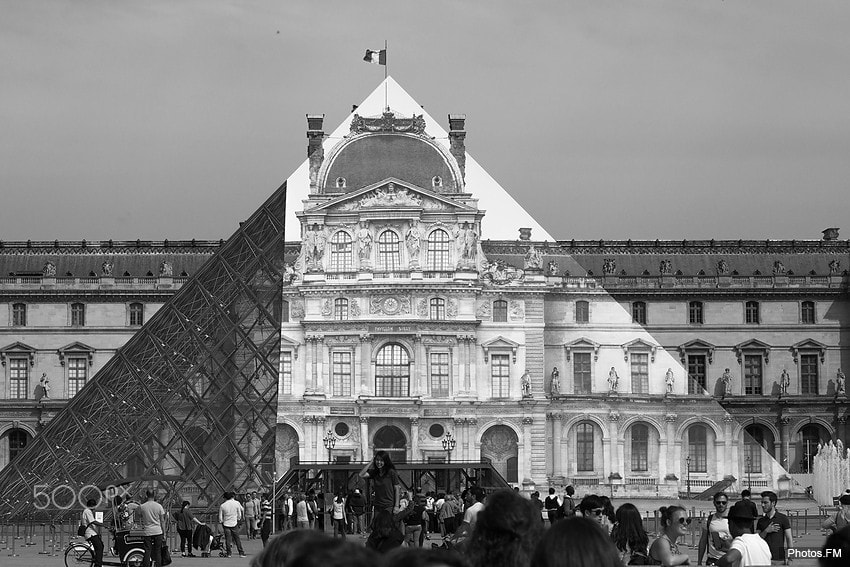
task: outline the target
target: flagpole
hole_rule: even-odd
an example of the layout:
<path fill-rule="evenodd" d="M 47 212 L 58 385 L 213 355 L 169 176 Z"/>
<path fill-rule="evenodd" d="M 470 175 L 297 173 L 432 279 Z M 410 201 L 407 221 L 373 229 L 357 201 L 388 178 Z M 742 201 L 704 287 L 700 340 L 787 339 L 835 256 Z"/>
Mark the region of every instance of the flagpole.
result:
<path fill-rule="evenodd" d="M 385 38 L 385 66 L 384 64 L 385 70 L 385 107 L 387 112 L 389 112 L 388 97 L 388 89 L 387 85 L 388 71 L 388 58 L 387 45 L 387 41 Z"/>

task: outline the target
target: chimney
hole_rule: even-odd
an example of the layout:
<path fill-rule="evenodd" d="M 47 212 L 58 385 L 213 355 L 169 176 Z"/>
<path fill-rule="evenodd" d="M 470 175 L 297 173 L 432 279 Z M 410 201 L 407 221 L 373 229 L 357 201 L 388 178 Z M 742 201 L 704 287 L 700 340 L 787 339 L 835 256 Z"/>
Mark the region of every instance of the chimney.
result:
<path fill-rule="evenodd" d="M 839 228 L 834 227 L 832 228 L 828 228 L 822 231 L 823 235 L 823 240 L 829 241 L 832 240 L 837 240 L 839 236 Z"/>
<path fill-rule="evenodd" d="M 306 115 L 308 126 L 307 134 L 308 142 L 307 153 L 309 161 L 310 188 L 313 193 L 317 188 L 318 172 L 324 157 L 322 142 L 324 137 L 323 124 L 324 114 L 317 114 L 311 115 Z"/>
<path fill-rule="evenodd" d="M 462 183 L 465 183 L 465 138 L 466 134 L 465 127 L 465 114 L 448 114 L 450 130 L 449 134 L 450 144 L 450 150 L 452 155 L 458 163 L 460 170 Z"/>

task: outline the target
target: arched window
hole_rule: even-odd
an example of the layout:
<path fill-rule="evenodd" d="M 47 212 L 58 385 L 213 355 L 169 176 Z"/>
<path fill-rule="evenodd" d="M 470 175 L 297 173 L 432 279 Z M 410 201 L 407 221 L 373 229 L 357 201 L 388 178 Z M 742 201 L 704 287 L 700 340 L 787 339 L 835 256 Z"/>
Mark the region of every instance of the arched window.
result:
<path fill-rule="evenodd" d="M 386 230 L 380 234 L 378 241 L 378 256 L 379 268 L 384 271 L 394 271 L 399 269 L 401 264 L 400 255 L 400 241 L 398 236 L 394 231 Z"/>
<path fill-rule="evenodd" d="M 8 441 L 9 449 L 8 460 L 9 462 L 16 458 L 25 448 L 29 440 L 29 436 L 27 432 L 21 429 L 12 429 L 8 435 Z"/>
<path fill-rule="evenodd" d="M 748 301 L 745 305 L 745 322 L 749 324 L 758 324 L 760 321 L 759 303 L 756 301 Z"/>
<path fill-rule="evenodd" d="M 647 425 L 643 424 L 634 424 L 631 429 L 631 471 L 649 471 L 648 467 L 649 429 Z"/>
<path fill-rule="evenodd" d="M 448 233 L 444 230 L 440 229 L 436 229 L 430 233 L 428 240 L 428 247 L 427 251 L 426 262 L 428 269 L 438 271 L 451 270 L 450 247 L 450 241 Z"/>
<path fill-rule="evenodd" d="M 344 298 L 338 298 L 334 300 L 334 320 L 347 320 L 349 311 L 348 300 Z"/>
<path fill-rule="evenodd" d="M 751 425 L 745 428 L 744 445 L 744 473 L 762 473 L 762 448 L 765 444 L 764 432 L 761 426 L 755 425 Z"/>
<path fill-rule="evenodd" d="M 632 308 L 633 322 L 640 324 L 646 324 L 646 303 L 642 301 L 637 301 L 632 303 Z"/>
<path fill-rule="evenodd" d="M 800 460 L 801 472 L 806 473 L 810 473 L 812 469 L 812 465 L 814 456 L 818 451 L 819 443 L 822 441 L 819 427 L 815 425 L 807 425 L 801 429 L 802 445 L 802 455 Z"/>
<path fill-rule="evenodd" d="M 508 302 L 505 300 L 495 300 L 493 303 L 493 322 L 508 322 Z"/>
<path fill-rule="evenodd" d="M 703 324 L 703 303 L 699 301 L 690 301 L 689 304 L 689 324 Z"/>
<path fill-rule="evenodd" d="M 430 301 L 429 318 L 432 320 L 444 320 L 446 315 L 445 306 L 445 300 L 442 298 L 431 298 Z"/>
<path fill-rule="evenodd" d="M 140 303 L 131 303 L 129 306 L 129 326 L 139 326 L 143 325 L 144 321 L 144 305 Z"/>
<path fill-rule="evenodd" d="M 392 343 L 384 346 L 377 352 L 375 369 L 376 385 L 376 395 L 383 397 L 409 397 L 410 363 L 408 352 L 400 345 Z"/>
<path fill-rule="evenodd" d="M 688 443 L 689 471 L 701 473 L 707 472 L 707 430 L 705 426 L 701 425 L 693 425 L 688 430 Z"/>
<path fill-rule="evenodd" d="M 351 235 L 344 231 L 338 231 L 332 237 L 330 243 L 330 263 L 329 270 L 332 272 L 347 272 L 353 270 L 353 248 Z"/>
<path fill-rule="evenodd" d="M 583 300 L 575 301 L 575 319 L 577 323 L 585 323 L 589 322 L 589 303 Z"/>
<path fill-rule="evenodd" d="M 801 322 L 805 324 L 815 324 L 815 303 L 812 301 L 803 301 L 801 304 Z"/>
<path fill-rule="evenodd" d="M 593 425 L 585 422 L 577 425 L 576 432 L 576 455 L 577 471 L 585 472 L 594 470 L 594 464 L 593 460 L 594 452 L 594 442 Z"/>

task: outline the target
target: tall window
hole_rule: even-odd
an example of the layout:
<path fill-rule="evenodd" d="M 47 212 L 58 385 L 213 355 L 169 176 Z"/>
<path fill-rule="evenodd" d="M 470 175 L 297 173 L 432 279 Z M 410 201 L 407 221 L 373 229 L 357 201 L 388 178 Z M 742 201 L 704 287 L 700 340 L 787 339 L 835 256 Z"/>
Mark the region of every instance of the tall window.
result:
<path fill-rule="evenodd" d="M 801 354 L 800 359 L 801 394 L 818 394 L 819 369 L 818 364 L 818 354 Z"/>
<path fill-rule="evenodd" d="M 587 394 L 591 393 L 591 353 L 574 353 L 573 358 L 574 383 L 575 387 L 575 393 L 580 394 Z"/>
<path fill-rule="evenodd" d="M 431 353 L 430 358 L 430 366 L 431 396 L 445 398 L 449 396 L 449 353 Z"/>
<path fill-rule="evenodd" d="M 81 303 L 72 303 L 71 306 L 71 326 L 85 326 L 85 305 Z"/>
<path fill-rule="evenodd" d="M 593 460 L 594 452 L 593 426 L 589 423 L 581 423 L 577 425 L 576 434 L 576 453 L 577 471 L 581 472 L 594 471 L 594 466 Z"/>
<path fill-rule="evenodd" d="M 431 298 L 430 303 L 429 318 L 432 320 L 441 320 L 445 319 L 446 312 L 445 309 L 445 300 L 441 298 Z"/>
<path fill-rule="evenodd" d="M 649 471 L 648 462 L 649 432 L 648 426 L 644 424 L 635 424 L 631 429 L 631 467 L 632 471 Z"/>
<path fill-rule="evenodd" d="M 492 396 L 495 398 L 506 398 L 510 396 L 510 376 L 509 355 L 505 354 L 493 354 L 491 357 L 491 368 Z"/>
<path fill-rule="evenodd" d="M 130 326 L 139 326 L 143 325 L 144 321 L 144 308 L 143 304 L 139 303 L 131 303 L 129 306 L 129 322 Z"/>
<path fill-rule="evenodd" d="M 820 432 L 818 427 L 813 425 L 808 425 L 801 428 L 802 440 L 802 456 L 800 461 L 802 472 L 807 473 L 811 472 L 814 455 L 818 452 L 818 447 L 821 440 Z"/>
<path fill-rule="evenodd" d="M 400 242 L 397 234 L 390 230 L 386 230 L 380 234 L 378 241 L 378 252 L 379 268 L 384 271 L 394 271 L 399 269 L 401 264 L 400 255 Z"/>
<path fill-rule="evenodd" d="M 404 397 L 409 396 L 409 385 L 410 373 L 409 356 L 407 352 L 400 344 L 387 344 L 378 351 L 376 358 L 376 395 L 386 397 Z"/>
<path fill-rule="evenodd" d="M 701 324 L 704 322 L 703 313 L 703 303 L 699 301 L 689 301 L 689 307 L 688 311 L 689 315 L 689 324 Z"/>
<path fill-rule="evenodd" d="M 587 323 L 589 320 L 589 302 L 581 300 L 575 302 L 575 315 L 577 323 Z"/>
<path fill-rule="evenodd" d="M 10 399 L 26 399 L 28 388 L 28 376 L 29 368 L 27 360 L 23 358 L 9 358 L 9 365 L 10 393 Z"/>
<path fill-rule="evenodd" d="M 429 269 L 438 271 L 451 270 L 450 257 L 450 241 L 448 233 L 444 230 L 440 229 L 436 229 L 430 233 L 428 240 L 428 245 L 426 258 L 426 262 Z"/>
<path fill-rule="evenodd" d="M 690 471 L 693 472 L 703 473 L 707 472 L 707 431 L 705 426 L 699 425 L 694 425 L 688 429 L 688 455 L 690 458 Z"/>
<path fill-rule="evenodd" d="M 815 324 L 815 303 L 812 301 L 803 301 L 801 304 L 801 322 L 804 324 Z"/>
<path fill-rule="evenodd" d="M 759 303 L 756 301 L 748 301 L 745 305 L 745 322 L 749 324 L 757 324 L 760 322 L 759 309 Z"/>
<path fill-rule="evenodd" d="M 87 379 L 87 360 L 83 358 L 67 358 L 68 378 L 68 398 L 75 396 L 82 388 L 85 384 Z"/>
<path fill-rule="evenodd" d="M 281 322 L 288 322 L 290 317 L 290 305 L 288 301 L 282 300 L 280 306 L 280 318 Z"/>
<path fill-rule="evenodd" d="M 640 324 L 646 324 L 646 303 L 642 301 L 632 302 L 632 308 L 633 322 Z"/>
<path fill-rule="evenodd" d="M 344 298 L 338 298 L 334 300 L 334 320 L 347 320 L 348 318 L 349 309 L 348 300 Z"/>
<path fill-rule="evenodd" d="M 19 429 L 13 429 L 8 433 L 9 453 L 9 461 L 15 459 L 26 447 L 29 437 L 26 431 Z"/>
<path fill-rule="evenodd" d="M 282 394 L 292 394 L 292 360 L 293 356 L 291 351 L 281 351 L 282 383 Z"/>
<path fill-rule="evenodd" d="M 762 473 L 762 448 L 765 442 L 763 429 L 756 425 L 750 425 L 745 429 L 744 450 L 744 473 Z"/>
<path fill-rule="evenodd" d="M 12 326 L 26 326 L 27 322 L 27 308 L 26 304 L 22 303 L 14 303 L 12 309 Z"/>
<path fill-rule="evenodd" d="M 762 359 L 761 355 L 744 355 L 744 394 L 762 395 Z"/>
<path fill-rule="evenodd" d="M 649 353 L 631 353 L 630 357 L 632 393 L 648 393 L 649 387 Z"/>
<path fill-rule="evenodd" d="M 493 322 L 508 322 L 508 302 L 505 300 L 495 300 L 493 303 Z"/>
<path fill-rule="evenodd" d="M 706 364 L 706 355 L 687 355 L 688 379 L 688 394 L 702 394 L 707 387 Z"/>
<path fill-rule="evenodd" d="M 338 231 L 332 237 L 330 243 L 330 272 L 347 272 L 353 270 L 353 257 L 352 238 L 346 231 Z"/>
<path fill-rule="evenodd" d="M 352 392 L 352 352 L 332 352 L 332 372 L 333 396 L 350 396 Z"/>

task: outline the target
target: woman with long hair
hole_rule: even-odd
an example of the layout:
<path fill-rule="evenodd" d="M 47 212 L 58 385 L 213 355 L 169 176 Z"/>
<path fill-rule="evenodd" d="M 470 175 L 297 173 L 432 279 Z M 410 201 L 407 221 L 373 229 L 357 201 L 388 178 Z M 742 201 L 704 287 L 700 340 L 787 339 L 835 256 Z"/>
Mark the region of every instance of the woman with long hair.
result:
<path fill-rule="evenodd" d="M 547 531 L 537 546 L 530 564 L 534 567 L 621 567 L 620 557 L 609 536 L 598 522 L 582 516 L 575 516 L 557 522 Z"/>
<path fill-rule="evenodd" d="M 192 552 L 192 536 L 195 525 L 204 525 L 201 521 L 194 517 L 190 509 L 190 502 L 183 500 L 180 511 L 174 514 L 176 522 L 177 531 L 180 537 L 180 546 L 181 556 L 188 557 L 196 557 Z"/>
<path fill-rule="evenodd" d="M 680 506 L 660 507 L 659 513 L 662 525 L 661 534 L 653 543 L 649 551 L 650 559 L 663 566 L 668 567 L 689 564 L 689 556 L 678 549 L 677 539 L 686 535 L 690 521 L 684 508 Z"/>
<path fill-rule="evenodd" d="M 372 482 L 372 487 L 374 494 L 373 504 L 375 511 L 384 510 L 394 513 L 398 513 L 401 493 L 401 486 L 398 475 L 387 451 L 377 451 L 372 460 L 367 463 L 359 473 L 360 478 L 369 478 Z"/>
<path fill-rule="evenodd" d="M 644 528 L 640 512 L 632 503 L 625 503 L 618 508 L 615 514 L 615 522 L 611 532 L 611 537 L 620 554 L 621 559 L 624 565 L 646 565 L 648 558 L 648 536 Z"/>
<path fill-rule="evenodd" d="M 342 539 L 346 539 L 346 514 L 345 510 L 346 504 L 346 498 L 342 489 L 337 493 L 332 502 L 330 509 L 333 528 L 333 537 L 335 538 L 339 535 Z"/>
<path fill-rule="evenodd" d="M 473 531 L 466 544 L 466 555 L 473 567 L 528 567 L 537 544 L 543 533 L 540 511 L 528 500 L 512 490 L 497 490 L 486 497 L 486 505 L 478 514 Z"/>

